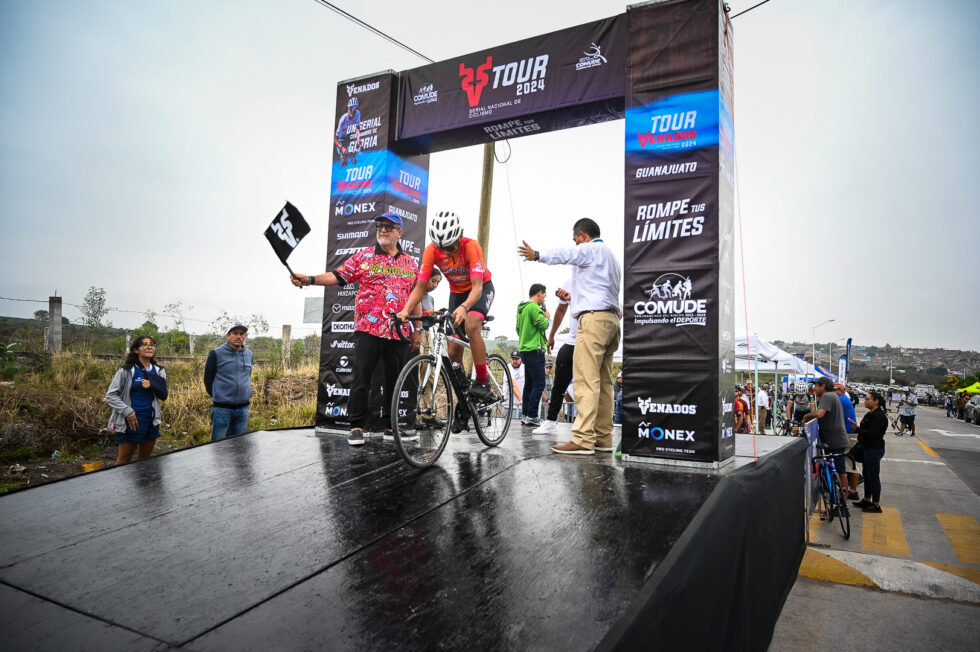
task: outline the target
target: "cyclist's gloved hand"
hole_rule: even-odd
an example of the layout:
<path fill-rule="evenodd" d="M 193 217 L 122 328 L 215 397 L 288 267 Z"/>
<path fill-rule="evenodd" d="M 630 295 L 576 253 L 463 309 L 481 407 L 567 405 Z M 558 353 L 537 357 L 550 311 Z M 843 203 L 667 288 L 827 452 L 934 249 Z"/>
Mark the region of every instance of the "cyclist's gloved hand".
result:
<path fill-rule="evenodd" d="M 458 326 L 465 320 L 466 316 L 466 310 L 464 306 L 460 305 L 453 312 L 454 322 L 454 326 Z"/>

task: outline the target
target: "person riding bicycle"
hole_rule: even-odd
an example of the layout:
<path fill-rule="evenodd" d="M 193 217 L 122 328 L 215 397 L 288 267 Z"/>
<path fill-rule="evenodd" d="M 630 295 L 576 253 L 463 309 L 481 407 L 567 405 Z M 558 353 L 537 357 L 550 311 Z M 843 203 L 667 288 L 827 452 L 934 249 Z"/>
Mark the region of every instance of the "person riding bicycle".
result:
<path fill-rule="evenodd" d="M 403 322 L 408 315 L 420 302 L 424 293 L 424 287 L 435 267 L 439 268 L 449 285 L 450 292 L 449 309 L 454 317 L 454 325 L 458 327 L 462 322 L 469 341 L 477 379 L 468 392 L 477 399 L 485 400 L 492 397 L 488 382 L 486 346 L 482 336 L 482 328 L 494 298 L 494 291 L 490 272 L 485 263 L 482 249 L 478 242 L 463 236 L 459 217 L 453 212 L 441 211 L 431 220 L 428 231 L 431 241 L 424 250 L 417 284 L 403 310 L 396 315 Z M 462 364 L 464 347 L 455 343 L 450 343 L 448 353 L 451 361 Z"/>
<path fill-rule="evenodd" d="M 360 102 L 356 96 L 350 98 L 347 105 L 347 111 L 339 120 L 334 143 L 341 158 L 341 167 L 345 166 L 349 163 L 357 164 L 357 153 L 360 143 L 360 129 L 361 115 L 358 107 Z M 347 141 L 353 135 L 353 142 Z M 345 141 L 353 147 L 349 149 Z"/>
<path fill-rule="evenodd" d="M 788 395 L 786 411 L 788 415 L 792 415 L 793 422 L 798 424 L 802 422 L 803 417 L 810 412 L 810 401 L 808 383 L 804 381 L 797 381 L 794 385 L 793 392 Z"/>

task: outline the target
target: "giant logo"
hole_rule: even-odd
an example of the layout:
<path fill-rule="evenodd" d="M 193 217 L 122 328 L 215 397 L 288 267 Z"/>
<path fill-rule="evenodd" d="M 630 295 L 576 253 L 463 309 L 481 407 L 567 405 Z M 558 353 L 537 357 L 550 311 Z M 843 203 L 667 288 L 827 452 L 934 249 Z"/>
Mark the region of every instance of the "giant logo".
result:
<path fill-rule="evenodd" d="M 659 441 L 664 440 L 685 441 L 689 441 L 693 442 L 695 431 L 678 429 L 666 429 L 659 427 L 651 427 L 652 423 L 642 422 L 638 425 L 638 438 L 647 438 Z"/>
<path fill-rule="evenodd" d="M 693 285 L 690 277 L 674 273 L 665 273 L 656 279 L 647 292 L 647 299 L 638 301 L 634 305 L 634 323 L 639 325 L 648 324 L 673 324 L 677 326 L 705 326 L 707 322 L 707 300 L 693 298 Z"/>

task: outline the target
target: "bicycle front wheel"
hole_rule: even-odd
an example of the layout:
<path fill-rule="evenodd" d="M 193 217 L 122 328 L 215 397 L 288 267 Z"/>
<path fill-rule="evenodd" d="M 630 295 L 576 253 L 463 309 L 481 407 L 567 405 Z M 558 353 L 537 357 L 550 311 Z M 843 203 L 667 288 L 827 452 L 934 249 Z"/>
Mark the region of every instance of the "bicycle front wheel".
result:
<path fill-rule="evenodd" d="M 453 414 L 453 402 L 454 394 L 445 365 L 436 373 L 437 361 L 433 355 L 419 355 L 409 361 L 402 370 L 396 382 L 392 399 L 391 419 L 395 445 L 404 460 L 414 467 L 423 468 L 430 466 L 440 457 L 448 442 Z"/>
<path fill-rule="evenodd" d="M 828 484 L 827 478 L 828 474 L 825 464 L 819 465 L 819 476 L 818 487 L 826 516 L 828 522 L 833 520 L 834 513 L 833 502 L 831 496 L 831 488 Z"/>
<path fill-rule="evenodd" d="M 485 401 L 481 402 L 470 400 L 478 437 L 486 446 L 493 447 L 499 445 L 506 437 L 512 418 L 513 392 L 507 391 L 512 387 L 509 366 L 501 355 L 492 354 L 487 357 L 488 382 L 491 390 L 491 397 Z"/>
<path fill-rule="evenodd" d="M 833 490 L 838 503 L 838 518 L 843 535 L 845 539 L 849 539 L 850 533 L 850 526 L 849 511 L 847 503 L 847 495 L 840 482 L 840 478 L 835 475 L 833 479 Z"/>

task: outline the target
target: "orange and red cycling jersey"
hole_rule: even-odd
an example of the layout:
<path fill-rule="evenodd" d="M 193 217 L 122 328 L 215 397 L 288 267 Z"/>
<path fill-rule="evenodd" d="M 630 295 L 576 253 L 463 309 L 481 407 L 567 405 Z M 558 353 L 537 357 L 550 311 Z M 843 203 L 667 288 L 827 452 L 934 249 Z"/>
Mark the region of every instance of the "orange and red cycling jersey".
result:
<path fill-rule="evenodd" d="M 439 268 L 448 282 L 451 293 L 469 292 L 472 288 L 471 279 L 481 277 L 484 284 L 491 280 L 491 274 L 485 265 L 482 249 L 477 241 L 466 237 L 462 237 L 459 246 L 453 254 L 447 254 L 430 243 L 424 251 L 418 278 L 420 284 L 429 281 L 434 266 Z"/>

